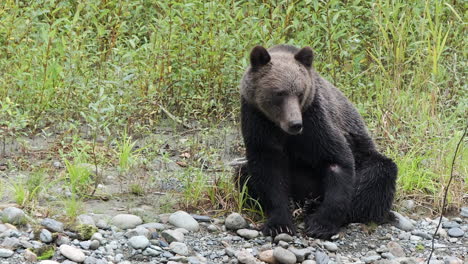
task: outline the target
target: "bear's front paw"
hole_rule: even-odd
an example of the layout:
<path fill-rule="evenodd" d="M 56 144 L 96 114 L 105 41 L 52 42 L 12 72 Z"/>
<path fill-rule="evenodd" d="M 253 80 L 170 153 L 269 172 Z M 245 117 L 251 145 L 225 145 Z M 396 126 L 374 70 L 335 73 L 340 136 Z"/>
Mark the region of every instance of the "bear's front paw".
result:
<path fill-rule="evenodd" d="M 309 216 L 306 220 L 306 234 L 311 237 L 323 239 L 330 239 L 331 237 L 339 232 L 339 226 L 330 223 L 326 223 L 319 221 L 314 217 Z"/>
<path fill-rule="evenodd" d="M 266 236 L 270 236 L 274 237 L 279 234 L 284 233 L 286 233 L 290 235 L 295 235 L 296 231 L 292 220 L 290 217 L 284 216 L 283 217 L 279 216 L 273 216 L 268 219 L 267 223 L 263 226 L 262 231 L 262 233 Z"/>

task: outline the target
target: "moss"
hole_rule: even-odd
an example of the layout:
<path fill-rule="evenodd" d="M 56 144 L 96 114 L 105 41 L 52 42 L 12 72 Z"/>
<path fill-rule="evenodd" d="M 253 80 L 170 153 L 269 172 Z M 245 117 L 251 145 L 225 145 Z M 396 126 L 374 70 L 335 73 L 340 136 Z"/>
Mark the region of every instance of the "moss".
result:
<path fill-rule="evenodd" d="M 53 256 L 55 252 L 55 247 L 51 245 L 47 245 L 40 248 L 34 249 L 32 249 L 32 252 L 36 254 L 38 260 L 44 260 L 51 259 Z"/>
<path fill-rule="evenodd" d="M 98 230 L 95 226 L 92 225 L 82 224 L 77 226 L 76 230 L 78 234 L 79 239 L 84 240 L 90 240 L 93 234 L 99 231 Z"/>

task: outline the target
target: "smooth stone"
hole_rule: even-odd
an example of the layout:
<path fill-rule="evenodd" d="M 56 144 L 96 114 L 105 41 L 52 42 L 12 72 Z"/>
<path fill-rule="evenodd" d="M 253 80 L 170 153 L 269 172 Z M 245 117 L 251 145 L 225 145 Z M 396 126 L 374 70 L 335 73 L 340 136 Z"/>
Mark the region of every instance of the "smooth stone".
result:
<path fill-rule="evenodd" d="M 259 260 L 263 261 L 270 264 L 277 264 L 278 262 L 275 258 L 273 254 L 273 250 L 266 250 L 259 253 Z"/>
<path fill-rule="evenodd" d="M 293 247 L 289 247 L 288 250 L 292 252 L 296 257 L 297 261 L 300 262 L 304 261 L 312 252 L 308 249 L 307 248 L 303 249 L 298 249 Z"/>
<path fill-rule="evenodd" d="M 49 260 L 43 260 L 38 263 L 39 264 L 60 264 L 60 263 L 55 261 Z"/>
<path fill-rule="evenodd" d="M 143 249 L 149 246 L 151 244 L 146 236 L 133 236 L 135 237 L 131 237 L 128 241 L 130 245 L 131 246 L 136 249 Z"/>
<path fill-rule="evenodd" d="M 362 262 L 363 261 L 366 263 L 371 263 L 376 262 L 376 261 L 381 259 L 381 256 L 377 255 L 370 255 L 372 256 L 367 256 L 362 258 Z"/>
<path fill-rule="evenodd" d="M 183 243 L 179 242 L 172 242 L 171 244 L 170 242 L 169 248 L 173 253 L 178 254 L 183 256 L 187 256 L 189 255 L 189 251 L 187 245 Z"/>
<path fill-rule="evenodd" d="M 104 240 L 104 238 L 102 234 L 98 232 L 94 233 L 91 237 L 91 240 L 96 240 L 100 242 L 101 244 Z"/>
<path fill-rule="evenodd" d="M 461 210 L 460 215 L 464 217 L 468 217 L 468 207 L 462 207 Z"/>
<path fill-rule="evenodd" d="M 47 229 L 52 232 L 63 232 L 64 230 L 64 224 L 60 222 L 50 218 L 46 218 L 41 221 L 41 225 L 45 227 Z"/>
<path fill-rule="evenodd" d="M 395 259 L 395 257 L 392 253 L 388 252 L 385 252 L 381 254 L 382 258 L 388 259 L 390 260 Z"/>
<path fill-rule="evenodd" d="M 167 229 L 167 226 L 163 224 L 159 223 L 146 223 L 138 226 L 136 226 L 138 227 L 136 228 L 141 227 L 148 229 L 154 229 L 158 231 L 161 231 Z"/>
<path fill-rule="evenodd" d="M 418 230 L 414 230 L 410 233 L 416 236 L 421 237 L 428 240 L 432 239 L 432 235 L 430 235 L 425 232 Z"/>
<path fill-rule="evenodd" d="M 464 231 L 460 228 L 459 227 L 455 227 L 453 228 L 449 228 L 447 232 L 450 237 L 462 237 L 464 235 Z"/>
<path fill-rule="evenodd" d="M 276 236 L 275 235 L 274 242 L 278 243 L 279 241 L 283 241 L 288 243 L 293 241 L 293 237 L 290 235 L 285 233 L 281 233 Z"/>
<path fill-rule="evenodd" d="M 232 213 L 226 218 L 225 223 L 225 225 L 227 229 L 232 230 L 237 230 L 243 228 L 247 226 L 247 222 L 246 221 L 240 214 L 236 213 Z"/>
<path fill-rule="evenodd" d="M 60 246 L 64 244 L 69 244 L 70 242 L 70 241 L 69 237 L 68 237 L 64 235 L 59 234 L 57 237 L 57 238 L 55 242 L 58 246 Z"/>
<path fill-rule="evenodd" d="M 19 239 L 15 237 L 6 237 L 1 244 L 1 247 L 8 249 L 14 250 L 18 248 L 21 244 Z"/>
<path fill-rule="evenodd" d="M 412 231 L 414 228 L 414 226 L 410 220 L 406 217 L 397 212 L 393 211 L 391 211 L 395 216 L 396 217 L 396 221 L 392 224 L 396 227 L 402 230 L 407 231 Z"/>
<path fill-rule="evenodd" d="M 392 241 L 387 244 L 387 248 L 389 249 L 389 253 L 396 257 L 406 257 L 406 255 L 403 249 L 397 242 Z"/>
<path fill-rule="evenodd" d="M 48 243 L 52 242 L 53 239 L 52 234 L 50 231 L 46 229 L 42 229 L 39 235 L 40 240 L 45 243 Z"/>
<path fill-rule="evenodd" d="M 136 228 L 128 230 L 124 235 L 125 237 L 130 238 L 134 236 L 138 236 L 140 235 L 148 237 L 146 238 L 151 238 L 151 235 L 149 230 L 143 227 L 136 227 Z"/>
<path fill-rule="evenodd" d="M 331 252 L 334 252 L 338 250 L 338 246 L 334 243 L 333 242 L 325 241 L 323 244 L 326 249 Z"/>
<path fill-rule="evenodd" d="M 179 227 L 184 228 L 190 231 L 198 231 L 199 229 L 199 225 L 198 223 L 191 215 L 184 211 L 177 211 L 169 216 L 168 222 L 176 227 Z"/>
<path fill-rule="evenodd" d="M 257 263 L 256 259 L 250 252 L 245 249 L 241 249 L 243 250 L 238 251 L 235 255 L 238 261 L 239 262 L 245 264 L 255 264 Z"/>
<path fill-rule="evenodd" d="M 92 240 L 90 244 L 89 245 L 89 249 L 94 250 L 98 249 L 100 245 L 100 241 L 96 240 Z"/>
<path fill-rule="evenodd" d="M 26 216 L 23 210 L 20 209 L 15 207 L 8 207 L 4 209 L 3 209 L 1 218 L 0 218 L 4 223 L 8 223 L 16 225 L 20 224 L 24 224 L 26 219 Z"/>
<path fill-rule="evenodd" d="M 292 264 L 296 263 L 297 259 L 295 255 L 290 251 L 281 247 L 276 247 L 273 252 L 273 256 L 274 256 L 276 260 L 283 264 Z"/>
<path fill-rule="evenodd" d="M 158 256 L 162 253 L 161 252 L 156 250 L 149 247 L 147 248 L 143 251 L 143 255 L 150 256 L 154 256 L 152 257 Z"/>
<path fill-rule="evenodd" d="M 89 215 L 85 214 L 82 214 L 77 217 L 77 223 L 83 225 L 87 225 L 96 226 L 96 223 L 93 217 Z"/>
<path fill-rule="evenodd" d="M 463 262 L 462 260 L 456 257 L 452 256 L 450 257 L 448 257 L 444 259 L 444 263 L 447 264 L 462 264 Z"/>
<path fill-rule="evenodd" d="M 328 264 L 330 260 L 330 259 L 327 254 L 319 250 L 318 249 L 315 253 L 315 260 L 317 263 L 318 264 Z"/>
<path fill-rule="evenodd" d="M 184 234 L 178 231 L 174 230 L 166 230 L 162 232 L 161 235 L 169 244 L 173 242 L 183 242 L 184 240 Z"/>
<path fill-rule="evenodd" d="M 247 229 L 238 229 L 236 232 L 238 235 L 247 239 L 251 239 L 255 238 L 259 236 L 259 232 L 255 230 Z"/>
<path fill-rule="evenodd" d="M 460 224 L 456 222 L 452 221 L 447 221 L 449 222 L 444 222 L 442 223 L 442 227 L 448 229 L 458 227 L 460 227 Z"/>
<path fill-rule="evenodd" d="M 313 260 L 306 260 L 301 263 L 303 264 L 316 264 L 317 262 Z"/>
<path fill-rule="evenodd" d="M 59 248 L 60 253 L 67 258 L 73 261 L 80 263 L 84 261 L 86 257 L 82 250 L 79 249 L 72 246 L 66 245 L 61 245 Z"/>
<path fill-rule="evenodd" d="M 402 205 L 405 209 L 410 211 L 414 209 L 415 205 L 415 204 L 414 200 L 404 200 L 403 202 L 402 200 Z"/>
<path fill-rule="evenodd" d="M 193 214 L 190 215 L 197 221 L 200 222 L 205 222 L 207 223 L 212 222 L 212 218 L 208 216 Z"/>
<path fill-rule="evenodd" d="M 26 249 L 23 254 L 23 256 L 27 261 L 32 262 L 37 262 L 37 255 L 33 252 L 28 249 Z"/>
<path fill-rule="evenodd" d="M 130 229 L 134 228 L 139 225 L 143 222 L 141 218 L 139 216 L 128 214 L 118 214 L 111 219 L 111 224 L 121 229 Z"/>
<path fill-rule="evenodd" d="M 1 248 L 0 249 L 0 257 L 3 258 L 7 258 L 11 257 L 14 253 L 15 252 L 9 249 Z"/>

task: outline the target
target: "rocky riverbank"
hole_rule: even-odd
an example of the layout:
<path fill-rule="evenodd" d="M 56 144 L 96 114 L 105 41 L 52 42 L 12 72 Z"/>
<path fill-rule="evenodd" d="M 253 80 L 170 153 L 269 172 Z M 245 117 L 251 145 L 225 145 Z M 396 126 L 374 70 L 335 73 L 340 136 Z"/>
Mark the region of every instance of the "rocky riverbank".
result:
<path fill-rule="evenodd" d="M 128 214 L 109 215 L 99 214 L 87 214 L 79 216 L 76 225 L 70 226 L 51 218 L 35 219 L 20 209 L 13 207 L 3 209 L 0 215 L 0 264 L 33 263 L 51 264 L 58 263 L 70 264 L 75 263 L 97 264 L 112 263 L 126 264 L 133 263 L 166 263 L 170 264 L 185 263 L 238 263 L 253 264 L 258 263 L 313 264 L 336 263 L 378 263 L 382 264 L 403 263 L 423 263 L 427 261 L 438 220 L 426 218 L 414 220 L 398 214 L 398 223 L 379 226 L 352 224 L 345 228 L 329 242 L 300 236 L 294 237 L 282 233 L 274 238 L 263 236 L 239 214 L 234 213 L 224 218 L 213 218 L 206 216 L 193 215 L 180 211 L 170 214 L 162 214 L 152 222 L 144 223 L 139 216 Z M 434 242 L 435 250 L 430 263 L 437 264 L 457 264 L 468 263 L 468 208 L 464 207 L 458 216 L 444 219 Z"/>

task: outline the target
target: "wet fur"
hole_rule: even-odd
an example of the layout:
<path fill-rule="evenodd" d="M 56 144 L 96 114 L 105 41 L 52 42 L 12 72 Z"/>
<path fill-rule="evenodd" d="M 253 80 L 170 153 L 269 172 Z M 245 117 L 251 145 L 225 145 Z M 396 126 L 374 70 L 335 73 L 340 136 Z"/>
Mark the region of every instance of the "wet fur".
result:
<path fill-rule="evenodd" d="M 247 164 L 241 168 L 239 180 L 242 185 L 248 179 L 247 184 L 250 195 L 259 200 L 269 219 L 262 230 L 269 236 L 284 232 L 295 234 L 295 229 L 288 206 L 290 197 L 298 202 L 313 200 L 306 213 L 306 233 L 310 236 L 321 238 L 329 238 L 338 232 L 340 227 L 351 222 L 374 222 L 381 223 L 389 220 L 395 189 L 397 168 L 393 161 L 378 152 L 366 129 L 363 120 L 349 100 L 336 88 L 320 76 L 312 69 L 297 64 L 292 58 L 300 50 L 292 46 L 279 45 L 267 50 L 272 57 L 270 64 L 248 69 L 241 83 L 241 115 L 242 133 L 246 148 Z M 268 100 L 272 89 L 290 83 L 290 93 L 296 93 L 299 85 L 303 85 L 307 81 L 306 90 L 307 98 L 303 98 L 301 102 L 302 108 L 303 130 L 301 134 L 293 136 L 284 132 L 266 111 L 259 106 L 262 100 Z M 290 72 L 279 75 L 274 63 L 286 64 L 290 63 Z"/>

